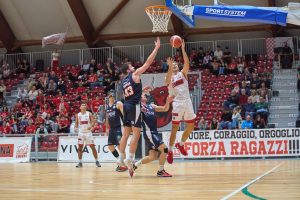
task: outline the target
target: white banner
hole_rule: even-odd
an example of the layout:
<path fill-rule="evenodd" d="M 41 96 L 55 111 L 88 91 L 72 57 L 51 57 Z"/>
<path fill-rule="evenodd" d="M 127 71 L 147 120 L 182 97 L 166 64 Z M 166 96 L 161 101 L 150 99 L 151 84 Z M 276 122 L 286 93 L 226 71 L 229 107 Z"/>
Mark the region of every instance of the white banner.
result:
<path fill-rule="evenodd" d="M 42 38 L 42 45 L 43 49 L 46 45 L 53 44 L 58 45 L 62 45 L 64 44 L 67 33 L 67 32 L 63 33 L 59 33 L 47 36 Z"/>
<path fill-rule="evenodd" d="M 59 144 L 58 148 L 57 161 L 60 162 L 78 162 L 78 153 L 77 155 L 78 147 L 78 137 L 76 136 L 63 136 L 59 137 Z M 96 136 L 98 137 L 94 137 L 95 146 L 98 153 L 98 157 L 100 162 L 114 162 L 117 160 L 116 159 L 109 150 L 107 144 L 107 136 Z M 83 153 L 83 162 L 94 162 L 95 160 L 93 156 L 92 151 L 89 146 L 84 146 Z M 129 155 L 129 143 L 131 139 L 131 135 L 128 140 L 128 144 L 126 148 L 126 154 Z"/>
<path fill-rule="evenodd" d="M 30 160 L 31 145 L 32 139 L 31 137 L 1 137 L 0 140 L 0 163 L 12 163 L 25 162 L 29 162 Z"/>
<path fill-rule="evenodd" d="M 288 128 L 284 129 L 278 129 L 234 130 L 198 131 L 194 131 L 186 142 L 185 147 L 188 152 L 188 156 L 182 156 L 177 148 L 174 152 L 174 158 L 204 158 L 227 157 L 253 157 L 296 156 L 300 156 L 300 129 L 294 128 Z M 169 144 L 170 132 L 163 132 L 163 140 L 167 146 Z M 176 141 L 179 142 L 183 132 L 178 130 Z"/>

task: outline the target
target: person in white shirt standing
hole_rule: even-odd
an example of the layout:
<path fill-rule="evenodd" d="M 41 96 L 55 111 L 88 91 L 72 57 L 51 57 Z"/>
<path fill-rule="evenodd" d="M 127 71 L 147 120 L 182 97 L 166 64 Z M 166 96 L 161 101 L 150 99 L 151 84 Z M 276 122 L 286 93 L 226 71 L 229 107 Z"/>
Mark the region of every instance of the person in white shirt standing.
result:
<path fill-rule="evenodd" d="M 174 62 L 170 57 L 168 60 L 169 69 L 166 76 L 165 82 L 168 87 L 169 91 L 169 95 L 174 98 L 172 104 L 173 108 L 172 113 L 172 129 L 169 144 L 169 150 L 167 158 L 168 163 L 173 164 L 173 148 L 176 138 L 176 134 L 178 130 L 181 121 L 184 121 L 186 124 L 186 129 L 185 129 L 180 142 L 175 144 L 175 147 L 178 148 L 183 155 L 187 156 L 187 153 L 184 147 L 184 143 L 188 138 L 194 129 L 194 120 L 196 116 L 193 109 L 193 105 L 190 96 L 188 83 L 187 78 L 190 65 L 189 59 L 185 50 L 185 44 L 183 40 L 181 48 L 184 62 L 183 70 L 179 71 L 178 63 Z"/>
<path fill-rule="evenodd" d="M 76 165 L 77 168 L 81 168 L 83 166 L 82 163 L 83 148 L 84 144 L 89 146 L 92 150 L 94 158 L 95 158 L 96 164 L 97 167 L 101 167 L 101 166 L 98 160 L 98 155 L 97 151 L 95 147 L 94 140 L 92 133 L 92 130 L 95 124 L 95 122 L 94 118 L 92 114 L 86 110 L 88 108 L 87 107 L 86 103 L 82 103 L 80 107 L 80 112 L 76 115 L 75 128 L 75 132 L 78 132 L 78 155 L 79 161 L 78 165 Z"/>
<path fill-rule="evenodd" d="M 56 50 L 58 49 L 54 49 L 53 53 L 52 54 L 52 70 L 56 71 L 54 70 L 58 69 L 59 65 L 60 53 Z"/>
<path fill-rule="evenodd" d="M 216 57 L 219 62 L 222 58 L 223 56 L 223 51 L 221 50 L 219 45 L 218 44 L 216 51 L 214 53 L 214 57 Z"/>

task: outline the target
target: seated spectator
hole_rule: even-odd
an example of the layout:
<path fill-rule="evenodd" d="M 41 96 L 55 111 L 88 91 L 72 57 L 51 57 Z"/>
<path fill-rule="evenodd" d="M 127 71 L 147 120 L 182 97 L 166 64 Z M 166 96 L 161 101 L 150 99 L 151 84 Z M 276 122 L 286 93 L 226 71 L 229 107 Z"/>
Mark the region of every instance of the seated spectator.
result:
<path fill-rule="evenodd" d="M 95 59 L 91 59 L 89 66 L 89 67 L 88 71 L 89 70 L 92 68 L 95 73 L 97 70 L 97 64 Z"/>
<path fill-rule="evenodd" d="M 211 121 L 209 129 L 212 130 L 219 130 L 219 123 L 216 117 L 213 117 L 213 119 Z"/>
<path fill-rule="evenodd" d="M 258 114 L 255 119 L 253 127 L 255 128 L 253 129 L 262 129 L 266 127 L 266 124 L 264 119 Z"/>
<path fill-rule="evenodd" d="M 38 97 L 38 93 L 35 86 L 32 86 L 32 87 L 29 92 L 28 95 L 29 100 L 34 103 L 36 100 L 37 95 Z"/>
<path fill-rule="evenodd" d="M 240 88 L 238 83 L 235 83 L 234 86 L 233 91 L 237 92 L 235 93 L 239 95 L 240 93 Z"/>
<path fill-rule="evenodd" d="M 35 134 L 36 130 L 36 126 L 32 123 L 32 120 L 29 120 L 28 122 L 28 126 L 26 126 L 25 133 L 26 134 Z"/>
<path fill-rule="evenodd" d="M 40 123 L 38 129 L 37 127 L 36 133 L 38 137 L 38 141 L 41 142 L 43 142 L 45 139 L 45 135 L 48 135 L 48 132 L 43 123 Z"/>
<path fill-rule="evenodd" d="M 246 94 L 246 90 L 245 89 L 241 89 L 241 95 L 239 97 L 239 105 L 243 106 L 243 105 L 247 104 L 248 98 L 248 96 Z"/>
<path fill-rule="evenodd" d="M 190 56 L 190 60 L 191 66 L 193 66 L 194 67 L 199 65 L 199 61 L 197 52 L 196 52 L 195 48 L 192 48 L 192 50 Z M 168 70 L 164 71 L 164 72 L 168 72 L 166 71 Z"/>
<path fill-rule="evenodd" d="M 8 66 L 8 63 L 6 66 L 5 64 L 3 68 L 2 66 L 3 73 L 2 71 L 2 78 L 5 79 L 9 79 L 11 74 L 11 72 Z"/>
<path fill-rule="evenodd" d="M 225 109 L 229 109 L 231 110 L 238 105 L 239 101 L 239 98 L 237 94 L 234 90 L 231 91 L 231 95 L 224 103 L 224 107 Z"/>
<path fill-rule="evenodd" d="M 269 113 L 268 108 L 268 105 L 269 107 L 268 103 L 266 103 L 264 98 L 262 96 L 261 98 L 260 96 L 259 101 L 258 103 L 255 103 L 255 107 L 256 113 L 260 115 L 261 115 L 266 121 Z"/>
<path fill-rule="evenodd" d="M 208 51 L 206 51 L 205 56 L 203 59 L 203 68 L 207 68 L 209 64 L 213 59 L 211 55 L 210 55 Z"/>
<path fill-rule="evenodd" d="M 251 89 L 254 89 L 255 90 L 259 88 L 260 84 L 260 80 L 257 74 L 256 73 L 252 73 L 252 78 L 250 80 Z"/>
<path fill-rule="evenodd" d="M 0 117 L 1 115 L 3 119 L 4 119 L 9 116 L 10 111 L 9 110 L 7 106 L 4 106 L 2 109 L 1 113 L 0 111 Z"/>
<path fill-rule="evenodd" d="M 269 80 L 267 75 L 263 75 L 265 76 L 262 76 L 261 84 L 264 83 L 266 88 L 270 89 L 271 87 L 271 80 L 270 78 Z"/>
<path fill-rule="evenodd" d="M 26 89 L 23 87 L 18 89 L 17 99 L 20 100 L 25 100 L 26 97 L 28 97 L 28 93 Z"/>
<path fill-rule="evenodd" d="M 9 123 L 10 122 L 5 122 L 3 126 L 3 134 L 12 134 L 13 132 L 13 130 Z"/>
<path fill-rule="evenodd" d="M 97 113 L 100 105 L 102 104 L 102 101 L 101 101 L 99 96 L 96 96 L 96 99 L 91 101 L 91 110 L 93 113 Z"/>
<path fill-rule="evenodd" d="M 213 61 L 210 63 L 211 67 L 211 73 L 217 76 L 219 75 L 219 68 L 220 64 L 215 57 L 214 59 L 213 57 Z"/>
<path fill-rule="evenodd" d="M 12 128 L 12 132 L 16 134 L 18 133 L 18 129 L 17 124 L 18 123 L 16 118 L 12 115 L 11 114 L 9 121 L 9 123 Z"/>
<path fill-rule="evenodd" d="M 55 129 L 54 126 L 54 122 L 51 118 L 50 114 L 48 113 L 45 119 L 45 128 L 47 129 L 48 133 L 54 132 L 52 131 Z"/>
<path fill-rule="evenodd" d="M 220 123 L 219 124 L 219 129 L 222 130 L 227 129 L 231 129 L 231 128 L 232 112 L 231 114 L 230 110 L 228 110 L 224 109 L 222 114 Z"/>
<path fill-rule="evenodd" d="M 250 97 L 249 96 L 247 104 L 244 105 L 243 108 L 245 112 L 245 116 L 250 115 L 252 119 L 253 119 L 253 118 L 255 114 L 255 105 L 252 101 L 252 98 Z"/>
<path fill-rule="evenodd" d="M 59 119 L 58 124 L 58 133 L 68 133 L 69 131 L 69 124 L 70 126 L 69 121 L 65 116 L 63 116 Z"/>
<path fill-rule="evenodd" d="M 47 95 L 54 95 L 55 96 L 56 95 L 57 85 L 54 81 L 55 80 L 50 80 L 47 88 Z"/>
<path fill-rule="evenodd" d="M 241 112 L 241 108 L 239 107 L 235 107 L 233 110 L 232 116 L 231 129 L 235 129 L 239 128 L 239 124 L 242 119 L 240 112 Z"/>
<path fill-rule="evenodd" d="M 24 114 L 22 117 L 21 115 L 20 121 L 20 125 L 19 123 L 21 132 L 22 130 L 26 130 L 27 125 L 28 126 L 30 119 L 32 124 L 33 123 L 31 119 L 26 118 L 26 117 Z"/>
<path fill-rule="evenodd" d="M 230 63 L 228 64 L 227 65 L 226 70 L 226 74 L 237 74 L 238 70 L 237 68 L 237 64 L 234 58 L 232 58 Z"/>
<path fill-rule="evenodd" d="M 252 102 L 255 103 L 259 102 L 259 96 L 256 91 L 257 90 L 251 90 L 251 94 L 250 98 L 252 98 Z"/>
<path fill-rule="evenodd" d="M 98 75 L 93 72 L 92 73 L 90 76 L 89 74 L 88 81 L 90 85 L 90 88 L 93 89 L 96 87 L 101 87 L 102 85 L 100 81 L 99 83 L 98 76 Z"/>
<path fill-rule="evenodd" d="M 253 129 L 253 123 L 251 119 L 251 116 L 250 115 L 246 115 L 246 120 L 243 120 L 241 127 L 243 129 Z"/>
<path fill-rule="evenodd" d="M 199 126 L 198 124 L 199 130 L 207 130 L 208 129 L 208 125 L 203 116 L 202 116 L 199 122 Z"/>
<path fill-rule="evenodd" d="M 57 85 L 58 79 L 56 75 L 55 71 L 51 71 L 48 79 L 48 85 L 52 79 Z"/>
<path fill-rule="evenodd" d="M 65 81 L 61 78 L 59 78 L 59 80 L 57 84 L 57 90 L 60 90 L 62 93 L 62 95 L 66 94 L 66 85 Z"/>
<path fill-rule="evenodd" d="M 267 92 L 269 91 L 263 90 L 259 90 L 259 97 L 262 97 L 266 100 L 264 101 L 268 103 L 269 101 L 269 97 Z"/>

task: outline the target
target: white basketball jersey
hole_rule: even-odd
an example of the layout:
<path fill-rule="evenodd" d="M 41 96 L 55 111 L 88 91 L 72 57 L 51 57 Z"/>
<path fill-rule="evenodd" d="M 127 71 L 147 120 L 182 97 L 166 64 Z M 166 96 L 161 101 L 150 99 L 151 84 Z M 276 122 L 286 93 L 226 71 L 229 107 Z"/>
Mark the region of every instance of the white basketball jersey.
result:
<path fill-rule="evenodd" d="M 174 99 L 174 101 L 181 101 L 185 100 L 190 99 L 190 96 L 188 82 L 186 78 L 185 77 L 182 72 L 178 72 L 176 75 L 172 75 L 171 82 L 169 85 L 169 94 L 175 96 Z"/>
<path fill-rule="evenodd" d="M 91 112 L 86 111 L 83 115 L 80 111 L 78 114 L 78 130 L 80 133 L 89 132 L 91 131 L 87 129 L 91 126 L 90 113 Z"/>

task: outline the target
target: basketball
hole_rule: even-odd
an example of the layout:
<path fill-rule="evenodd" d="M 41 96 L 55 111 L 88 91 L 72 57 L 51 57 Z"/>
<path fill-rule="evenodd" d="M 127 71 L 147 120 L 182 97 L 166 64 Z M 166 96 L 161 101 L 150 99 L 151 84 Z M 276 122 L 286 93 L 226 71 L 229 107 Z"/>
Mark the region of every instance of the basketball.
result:
<path fill-rule="evenodd" d="M 181 47 L 182 43 L 182 38 L 181 37 L 177 35 L 173 35 L 170 39 L 170 43 L 173 48 L 177 48 Z"/>

